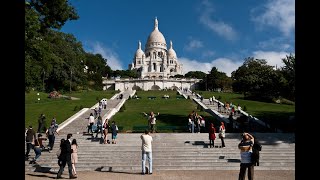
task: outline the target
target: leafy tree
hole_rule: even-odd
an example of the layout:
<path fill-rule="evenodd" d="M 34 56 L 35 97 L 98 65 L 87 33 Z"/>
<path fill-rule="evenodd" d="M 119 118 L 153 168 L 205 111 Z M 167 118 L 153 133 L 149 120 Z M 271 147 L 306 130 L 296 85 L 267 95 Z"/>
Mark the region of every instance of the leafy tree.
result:
<path fill-rule="evenodd" d="M 232 85 L 233 87 L 233 91 L 237 92 L 242 93 L 247 97 L 263 100 L 268 100 L 274 97 L 279 96 L 280 88 L 282 87 L 283 81 L 280 74 L 275 71 L 272 66 L 268 65 L 267 64 L 266 60 L 262 59 L 255 59 L 252 57 L 247 57 L 245 61 L 242 66 L 239 67 L 236 71 L 232 72 L 232 78 L 234 82 Z"/>
<path fill-rule="evenodd" d="M 289 56 L 285 56 L 287 57 L 282 59 L 282 60 L 285 65 L 281 68 L 281 72 L 283 76 L 285 83 L 281 93 L 282 96 L 287 98 L 291 100 L 295 100 L 295 56 L 291 54 Z"/>
<path fill-rule="evenodd" d="M 186 76 L 184 77 L 189 78 L 194 78 L 201 79 L 205 79 L 206 75 L 207 74 L 201 71 L 190 71 L 184 75 Z"/>
<path fill-rule="evenodd" d="M 226 73 L 218 71 L 219 70 L 215 67 L 213 67 L 208 75 L 207 74 L 206 80 L 207 85 L 207 89 L 211 89 L 214 90 L 216 88 L 221 88 L 222 91 L 227 90 L 231 90 L 231 87 L 232 79 L 226 75 Z"/>
<path fill-rule="evenodd" d="M 60 29 L 68 20 L 75 20 L 79 18 L 74 7 L 69 4 L 68 0 L 30 0 L 30 6 L 39 14 L 38 18 L 41 25 L 41 31 L 43 32 L 50 28 Z"/>

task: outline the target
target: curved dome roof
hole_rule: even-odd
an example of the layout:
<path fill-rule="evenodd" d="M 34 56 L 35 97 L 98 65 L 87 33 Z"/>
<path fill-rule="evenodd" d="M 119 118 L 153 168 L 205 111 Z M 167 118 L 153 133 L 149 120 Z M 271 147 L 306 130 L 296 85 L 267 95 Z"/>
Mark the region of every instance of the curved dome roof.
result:
<path fill-rule="evenodd" d="M 168 57 L 171 58 L 177 58 L 176 52 L 174 50 L 172 46 L 172 41 L 170 41 L 170 47 L 168 51 Z"/>
<path fill-rule="evenodd" d="M 146 54 L 142 51 L 141 47 L 141 43 L 139 40 L 138 48 L 135 54 L 135 56 L 140 58 L 144 55 Z"/>
<path fill-rule="evenodd" d="M 162 33 L 157 29 L 155 29 L 149 36 L 147 42 L 147 44 L 150 44 L 155 42 L 160 43 L 166 44 L 165 38 L 164 37 Z"/>
<path fill-rule="evenodd" d="M 160 46 L 164 46 L 166 49 L 166 42 L 164 37 L 162 33 L 159 31 L 158 26 L 158 21 L 156 17 L 155 22 L 154 29 L 149 36 L 147 40 L 147 46 L 151 45 L 152 43 L 161 43 Z M 159 44 L 155 44 L 157 45 Z"/>

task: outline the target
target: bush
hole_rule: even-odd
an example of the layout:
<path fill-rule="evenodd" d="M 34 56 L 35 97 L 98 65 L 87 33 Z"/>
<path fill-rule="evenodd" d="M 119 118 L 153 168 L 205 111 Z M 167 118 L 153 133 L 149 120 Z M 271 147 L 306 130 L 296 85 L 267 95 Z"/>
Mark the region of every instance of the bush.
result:
<path fill-rule="evenodd" d="M 221 101 L 220 100 L 223 98 L 219 95 L 217 99 L 217 100 Z"/>
<path fill-rule="evenodd" d="M 126 109 L 125 105 L 124 105 L 120 108 L 119 112 L 124 112 Z"/>
<path fill-rule="evenodd" d="M 247 107 L 245 105 L 243 108 L 243 111 L 247 111 Z"/>

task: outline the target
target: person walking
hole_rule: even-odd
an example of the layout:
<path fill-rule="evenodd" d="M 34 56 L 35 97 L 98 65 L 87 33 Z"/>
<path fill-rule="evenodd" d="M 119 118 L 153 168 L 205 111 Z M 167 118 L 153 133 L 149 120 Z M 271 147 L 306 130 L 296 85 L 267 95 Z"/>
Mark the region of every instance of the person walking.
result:
<path fill-rule="evenodd" d="M 53 121 L 50 126 L 46 131 L 47 137 L 48 135 L 49 143 L 49 151 L 53 149 L 54 144 L 55 140 L 55 134 L 59 135 L 59 133 L 57 131 L 57 127 L 55 123 Z"/>
<path fill-rule="evenodd" d="M 36 161 L 40 158 L 42 150 L 43 146 L 44 148 L 43 141 L 47 140 L 47 138 L 43 138 L 42 136 L 43 135 L 39 133 L 37 137 L 34 141 L 34 146 L 35 158 L 34 156 L 33 160 L 30 161 L 29 164 L 36 164 Z"/>
<path fill-rule="evenodd" d="M 150 133 L 149 130 L 146 129 L 144 135 L 143 133 L 140 137 L 142 141 L 142 147 L 141 145 L 142 155 L 142 175 L 145 175 L 147 173 L 152 174 L 152 143 L 153 139 L 151 135 L 150 137 Z M 146 162 L 146 158 L 148 158 L 149 166 L 149 172 L 146 172 L 146 165 L 145 167 Z"/>
<path fill-rule="evenodd" d="M 32 143 L 33 143 L 36 138 L 36 134 L 32 127 L 32 125 L 30 125 L 26 133 L 26 152 L 25 156 L 26 160 L 30 155 L 29 154 L 31 149 L 33 145 Z"/>
<path fill-rule="evenodd" d="M 112 121 L 111 129 L 112 135 L 112 144 L 116 144 L 116 140 L 118 131 L 118 127 L 115 123 L 115 121 Z"/>
<path fill-rule="evenodd" d="M 215 136 L 216 131 L 214 127 L 214 125 L 215 124 L 211 123 L 209 129 L 209 144 L 211 149 L 213 147 L 214 149 L 214 141 L 216 138 L 216 134 Z"/>
<path fill-rule="evenodd" d="M 68 164 L 69 178 L 72 179 L 76 178 L 72 173 L 72 168 L 71 155 L 72 151 L 71 146 L 71 140 L 72 134 L 67 134 L 67 138 L 61 146 L 61 152 L 59 161 L 59 165 L 60 167 L 57 175 L 57 179 L 61 179 L 62 178 L 62 174 L 64 170 L 64 166 L 65 168 L 66 164 Z"/>
<path fill-rule="evenodd" d="M 219 137 L 221 140 L 222 145 L 220 147 L 224 148 L 225 146 L 224 137 L 225 139 L 225 134 L 226 128 L 225 130 L 224 122 L 221 122 L 221 124 L 219 128 Z"/>
<path fill-rule="evenodd" d="M 241 142 L 238 145 L 239 150 L 240 148 L 240 155 L 241 159 L 239 176 L 238 180 L 245 180 L 246 169 L 248 169 L 248 180 L 253 180 L 254 178 L 254 166 L 251 159 L 252 152 L 252 148 L 254 144 L 254 138 L 251 134 L 247 133 L 243 133 Z"/>
<path fill-rule="evenodd" d="M 72 152 L 71 157 L 72 166 L 73 176 L 77 177 L 76 170 L 75 165 L 76 167 L 76 163 L 78 163 L 78 154 L 77 156 L 78 150 L 78 145 L 76 139 L 73 139 L 71 145 Z"/>

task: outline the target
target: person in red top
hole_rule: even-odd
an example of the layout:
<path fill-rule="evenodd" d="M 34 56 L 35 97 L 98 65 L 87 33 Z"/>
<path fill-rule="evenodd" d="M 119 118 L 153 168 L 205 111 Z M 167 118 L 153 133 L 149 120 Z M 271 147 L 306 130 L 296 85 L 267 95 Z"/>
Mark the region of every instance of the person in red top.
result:
<path fill-rule="evenodd" d="M 214 141 L 216 137 L 215 132 L 216 134 L 216 131 L 214 127 L 213 123 L 211 123 L 209 129 L 209 137 L 210 147 L 211 149 L 213 145 L 214 148 Z"/>

